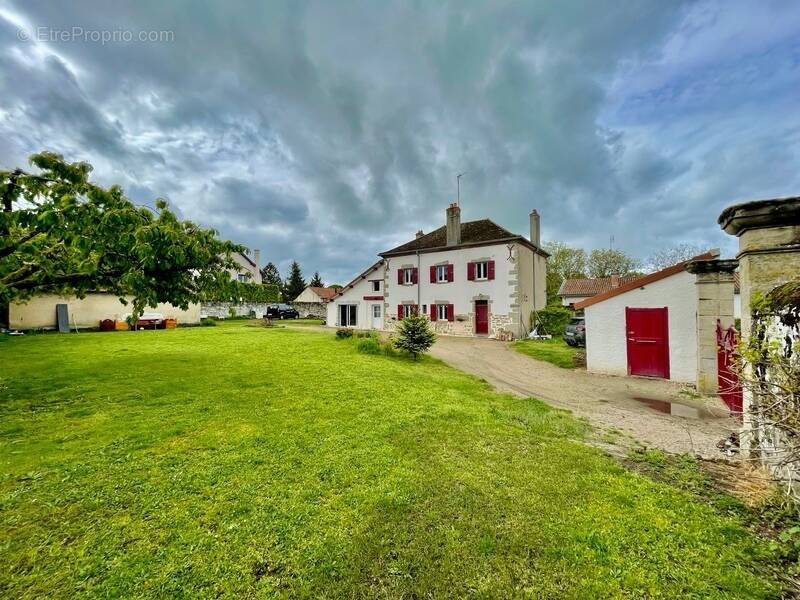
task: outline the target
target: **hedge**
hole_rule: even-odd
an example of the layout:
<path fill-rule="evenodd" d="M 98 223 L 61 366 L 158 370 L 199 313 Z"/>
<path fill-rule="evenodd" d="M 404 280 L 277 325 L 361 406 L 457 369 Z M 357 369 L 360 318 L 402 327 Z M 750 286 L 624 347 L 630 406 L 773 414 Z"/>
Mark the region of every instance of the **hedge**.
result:
<path fill-rule="evenodd" d="M 558 305 L 549 305 L 544 309 L 531 313 L 531 323 L 537 323 L 537 320 L 533 317 L 538 316 L 538 320 L 543 326 L 547 334 L 558 336 L 562 335 L 567 325 L 573 316 L 573 312 L 568 308 Z"/>

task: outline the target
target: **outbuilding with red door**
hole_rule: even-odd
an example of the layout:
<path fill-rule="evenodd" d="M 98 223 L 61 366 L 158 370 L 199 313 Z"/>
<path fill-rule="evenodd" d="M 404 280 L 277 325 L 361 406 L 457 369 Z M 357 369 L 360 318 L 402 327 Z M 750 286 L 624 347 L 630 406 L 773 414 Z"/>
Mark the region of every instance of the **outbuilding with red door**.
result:
<path fill-rule="evenodd" d="M 728 326 L 733 324 L 733 276 L 730 272 L 722 278 L 702 277 L 687 269 L 690 263 L 726 264 L 732 261 L 718 261 L 719 251 L 713 250 L 705 254 L 623 284 L 618 287 L 578 303 L 574 307 L 584 310 L 586 331 L 586 353 L 587 369 L 594 372 L 662 378 L 682 382 L 696 384 L 705 391 L 716 391 L 716 326 L 718 320 Z M 710 376 L 712 380 L 709 385 L 702 385 Z M 708 267 L 709 272 L 716 272 L 714 267 Z"/>

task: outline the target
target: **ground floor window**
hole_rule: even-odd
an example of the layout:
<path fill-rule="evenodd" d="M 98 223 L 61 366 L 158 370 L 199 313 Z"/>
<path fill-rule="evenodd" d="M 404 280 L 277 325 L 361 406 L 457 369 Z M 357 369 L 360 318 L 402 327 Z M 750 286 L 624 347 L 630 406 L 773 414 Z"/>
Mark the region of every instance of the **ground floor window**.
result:
<path fill-rule="evenodd" d="M 403 318 L 407 318 L 412 316 L 416 314 L 416 306 L 411 304 L 407 304 L 403 305 Z"/>
<path fill-rule="evenodd" d="M 357 305 L 353 304 L 341 304 L 339 307 L 339 325 L 343 327 L 355 327 L 357 324 Z"/>
<path fill-rule="evenodd" d="M 437 304 L 436 306 L 437 316 L 437 320 L 444 321 L 448 319 L 448 304 Z"/>
<path fill-rule="evenodd" d="M 380 318 L 381 316 L 381 305 L 377 304 L 373 304 L 375 305 L 372 305 L 372 314 L 373 318 Z"/>

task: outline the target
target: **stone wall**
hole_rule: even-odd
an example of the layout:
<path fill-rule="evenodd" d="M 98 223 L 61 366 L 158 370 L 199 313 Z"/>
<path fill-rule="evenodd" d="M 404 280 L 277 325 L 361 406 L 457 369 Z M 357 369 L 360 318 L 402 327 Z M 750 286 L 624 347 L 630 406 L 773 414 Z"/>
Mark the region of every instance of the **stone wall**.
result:
<path fill-rule="evenodd" d="M 289 303 L 300 313 L 301 318 L 316 318 L 325 320 L 327 316 L 327 306 L 320 302 L 293 302 Z"/>
<path fill-rule="evenodd" d="M 268 305 L 275 303 L 255 303 L 245 302 L 241 303 L 223 302 L 207 302 L 200 305 L 200 317 L 230 318 L 232 307 L 236 316 L 249 316 L 253 315 L 258 318 L 262 318 L 266 314 Z"/>

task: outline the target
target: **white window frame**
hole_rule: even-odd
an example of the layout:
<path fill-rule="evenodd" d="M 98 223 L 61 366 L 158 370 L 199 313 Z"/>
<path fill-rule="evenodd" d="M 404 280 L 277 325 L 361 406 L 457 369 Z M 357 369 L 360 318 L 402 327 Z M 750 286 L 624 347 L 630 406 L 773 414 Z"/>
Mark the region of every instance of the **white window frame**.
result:
<path fill-rule="evenodd" d="M 404 319 L 410 317 L 414 315 L 414 305 L 412 304 L 404 304 L 403 307 L 403 317 Z"/>
<path fill-rule="evenodd" d="M 351 303 L 338 304 L 338 314 L 339 326 L 344 327 L 356 327 L 358 318 L 357 316 L 358 310 L 358 305 Z M 342 322 L 342 307 L 347 307 L 345 322 Z M 354 310 L 350 311 L 351 306 Z"/>
<path fill-rule="evenodd" d="M 475 263 L 475 280 L 480 281 L 484 281 L 488 280 L 488 261 L 480 261 Z"/>
<path fill-rule="evenodd" d="M 436 283 L 445 283 L 449 281 L 448 276 L 448 271 L 449 265 L 445 264 L 446 265 L 436 265 Z"/>
<path fill-rule="evenodd" d="M 372 291 L 375 292 L 379 292 L 381 291 L 380 286 L 380 280 L 373 280 L 371 281 L 372 285 Z"/>
<path fill-rule="evenodd" d="M 444 321 L 448 320 L 447 310 L 448 304 L 436 304 L 436 308 L 437 320 L 441 320 Z"/>
<path fill-rule="evenodd" d="M 373 304 L 372 307 L 372 317 L 375 318 L 381 318 L 382 314 L 382 306 L 379 304 Z"/>
<path fill-rule="evenodd" d="M 403 279 L 404 285 L 413 285 L 413 268 L 404 268 Z"/>
<path fill-rule="evenodd" d="M 237 281 L 241 283 L 246 283 L 248 280 L 248 278 L 246 274 L 240 273 L 238 274 L 237 275 Z"/>

